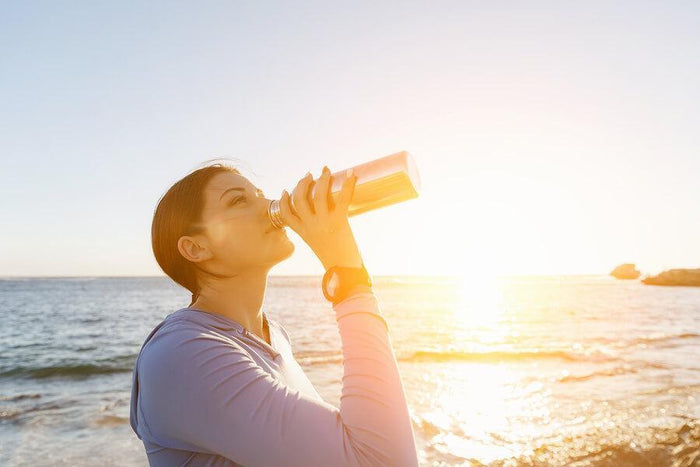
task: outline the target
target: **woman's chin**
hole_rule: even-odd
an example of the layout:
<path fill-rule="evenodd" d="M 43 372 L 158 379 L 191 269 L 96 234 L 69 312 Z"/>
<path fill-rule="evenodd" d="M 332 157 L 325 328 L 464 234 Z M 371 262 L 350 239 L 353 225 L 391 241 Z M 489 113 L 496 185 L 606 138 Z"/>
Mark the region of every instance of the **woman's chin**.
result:
<path fill-rule="evenodd" d="M 295 250 L 295 244 L 285 236 L 286 240 L 279 248 L 280 254 L 278 257 L 280 262 L 287 258 L 291 257 Z"/>

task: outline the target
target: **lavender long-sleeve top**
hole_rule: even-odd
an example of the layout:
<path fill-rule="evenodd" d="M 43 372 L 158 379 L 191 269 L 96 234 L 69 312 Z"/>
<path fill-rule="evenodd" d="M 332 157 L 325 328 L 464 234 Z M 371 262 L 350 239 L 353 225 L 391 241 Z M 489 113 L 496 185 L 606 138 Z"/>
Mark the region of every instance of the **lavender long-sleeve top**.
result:
<path fill-rule="evenodd" d="M 142 346 L 133 371 L 130 425 L 144 445 L 151 466 L 189 465 L 194 466 L 343 466 L 371 465 L 418 466 L 414 435 L 387 324 L 372 288 L 363 288 L 333 307 L 342 343 L 344 375 L 339 409 L 321 398 L 293 356 L 290 338 L 283 326 L 263 313 L 269 329 L 270 344 L 225 316 L 185 307 L 170 314 L 152 330 Z"/>

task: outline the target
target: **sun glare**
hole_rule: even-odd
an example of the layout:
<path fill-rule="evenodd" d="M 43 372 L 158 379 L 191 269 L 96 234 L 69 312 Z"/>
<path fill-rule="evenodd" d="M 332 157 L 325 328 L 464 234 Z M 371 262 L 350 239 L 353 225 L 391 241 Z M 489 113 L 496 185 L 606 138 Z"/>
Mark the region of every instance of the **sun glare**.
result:
<path fill-rule="evenodd" d="M 471 274 L 463 276 L 459 284 L 458 299 L 455 311 L 456 316 L 466 325 L 472 327 L 496 327 L 502 315 L 501 299 L 501 295 L 498 284 L 498 278 L 493 274 L 486 273 L 484 274 Z"/>
<path fill-rule="evenodd" d="M 516 375 L 510 373 L 506 367 L 488 364 L 469 364 L 465 366 L 444 366 L 441 373 L 431 375 L 439 381 L 451 381 L 450 385 L 440 385 L 433 391 L 432 409 L 423 415 L 423 419 L 440 431 L 430 441 L 431 445 L 439 451 L 466 458 L 477 459 L 482 462 L 488 462 L 521 454 L 515 446 L 509 443 L 494 442 L 494 436 L 511 433 L 512 429 L 510 418 L 525 400 L 514 397 L 513 386 Z"/>

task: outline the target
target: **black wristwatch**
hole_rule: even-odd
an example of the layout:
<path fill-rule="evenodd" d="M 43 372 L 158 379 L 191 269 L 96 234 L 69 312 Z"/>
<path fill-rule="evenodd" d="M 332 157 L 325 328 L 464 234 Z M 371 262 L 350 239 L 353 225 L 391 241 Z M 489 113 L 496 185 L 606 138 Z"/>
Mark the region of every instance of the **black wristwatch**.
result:
<path fill-rule="evenodd" d="M 322 288 L 324 296 L 328 301 L 332 302 L 334 306 L 346 298 L 351 290 L 358 285 L 372 286 L 371 278 L 363 263 L 361 268 L 334 266 L 328 269 L 325 273 L 322 280 Z"/>

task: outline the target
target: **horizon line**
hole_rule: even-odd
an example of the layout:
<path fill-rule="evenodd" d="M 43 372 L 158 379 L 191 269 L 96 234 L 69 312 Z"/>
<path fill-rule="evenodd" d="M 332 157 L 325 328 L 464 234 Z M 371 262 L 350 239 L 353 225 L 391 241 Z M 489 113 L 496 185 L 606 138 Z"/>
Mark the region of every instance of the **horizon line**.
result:
<path fill-rule="evenodd" d="M 0 280 L 11 279 L 60 279 L 83 278 L 171 278 L 162 273 L 161 275 L 4 275 L 0 275 Z M 497 278 L 502 277 L 527 277 L 550 276 L 609 276 L 609 273 L 523 273 L 521 274 L 497 274 L 491 277 Z M 371 274 L 371 277 L 380 277 L 384 278 L 391 277 L 414 277 L 437 278 L 462 278 L 466 275 L 453 274 Z M 267 277 L 322 277 L 323 273 L 315 274 L 272 274 Z"/>

